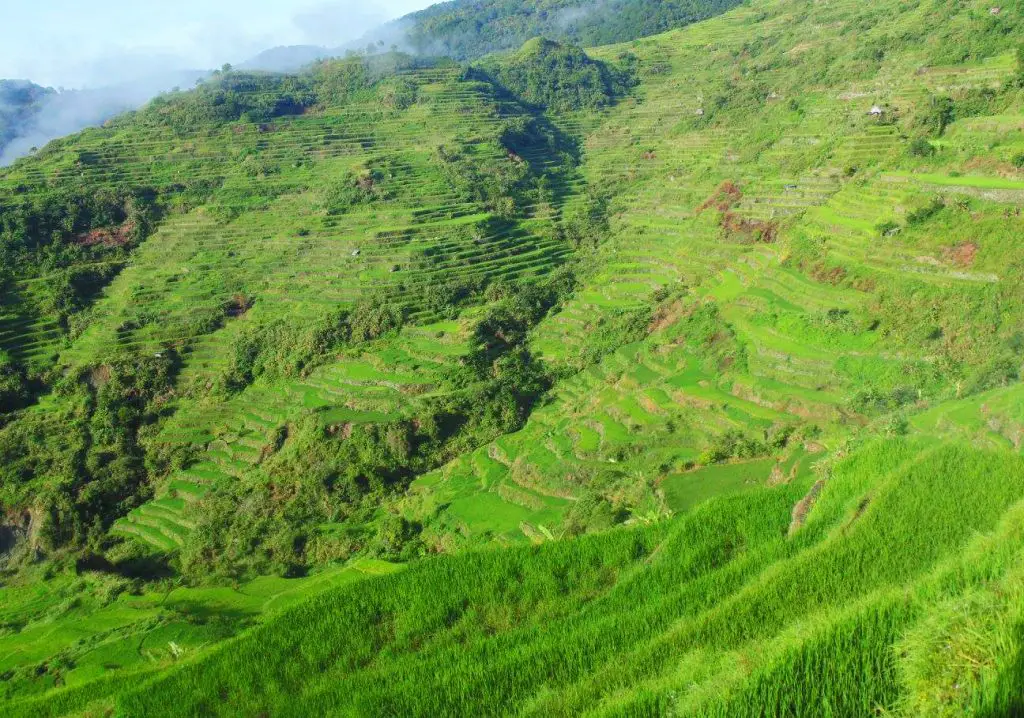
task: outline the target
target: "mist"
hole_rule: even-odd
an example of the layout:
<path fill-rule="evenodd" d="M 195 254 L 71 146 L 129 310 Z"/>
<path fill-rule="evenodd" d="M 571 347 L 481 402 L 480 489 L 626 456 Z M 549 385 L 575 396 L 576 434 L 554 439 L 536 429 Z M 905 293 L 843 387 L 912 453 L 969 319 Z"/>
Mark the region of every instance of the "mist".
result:
<path fill-rule="evenodd" d="M 40 26 L 30 5 L 0 11 L 5 24 L 0 30 L 0 78 L 22 78 L 51 89 L 25 113 L 0 104 L 0 166 L 7 165 L 56 139 L 102 123 L 117 115 L 140 107 L 157 95 L 177 87 L 185 89 L 226 63 L 248 70 L 293 72 L 318 59 L 342 55 L 370 36 L 391 35 L 378 30 L 393 18 L 430 4 L 429 0 L 386 0 L 370 4 L 351 0 L 314 4 L 299 0 L 270 2 L 231 0 L 180 0 L 172 4 L 129 3 L 125 0 L 99 0 L 89 8 L 97 14 L 110 14 L 98 24 L 104 34 L 98 37 L 84 14 L 79 28 L 71 17 L 54 26 L 53 13 Z M 8 122 L 6 133 L 3 126 L 5 114 Z M 81 5 L 68 6 L 84 12 Z"/>
<path fill-rule="evenodd" d="M 106 87 L 77 90 L 66 90 L 51 92 L 37 101 L 36 109 L 13 128 L 13 136 L 0 150 L 0 166 L 4 166 L 43 147 L 52 140 L 69 135 L 91 126 L 98 126 L 115 116 L 141 106 L 160 93 L 178 87 L 189 87 L 209 73 L 202 71 L 183 71 L 138 78 Z"/>

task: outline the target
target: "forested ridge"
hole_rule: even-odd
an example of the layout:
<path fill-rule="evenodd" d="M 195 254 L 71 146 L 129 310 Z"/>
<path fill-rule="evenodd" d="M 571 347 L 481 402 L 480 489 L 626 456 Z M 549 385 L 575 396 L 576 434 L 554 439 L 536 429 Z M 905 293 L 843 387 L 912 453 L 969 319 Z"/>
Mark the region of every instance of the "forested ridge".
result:
<path fill-rule="evenodd" d="M 652 35 L 712 17 L 740 4 L 739 0 L 543 0 L 525 3 L 508 0 L 451 0 L 408 15 L 395 23 L 404 40 L 417 52 L 466 59 L 476 58 L 493 52 L 517 48 L 529 39 L 540 36 L 584 46 L 606 45 Z"/>

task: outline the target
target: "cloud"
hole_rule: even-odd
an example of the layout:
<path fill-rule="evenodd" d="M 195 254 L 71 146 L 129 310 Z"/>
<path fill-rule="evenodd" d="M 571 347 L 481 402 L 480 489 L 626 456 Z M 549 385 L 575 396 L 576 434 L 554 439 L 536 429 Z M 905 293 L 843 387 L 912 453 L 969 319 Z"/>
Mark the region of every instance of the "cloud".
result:
<path fill-rule="evenodd" d="M 389 20 L 391 15 L 378 8 L 359 7 L 353 2 L 324 4 L 301 11 L 294 16 L 292 22 L 303 38 L 303 44 L 320 45 L 327 47 L 338 47 L 355 40 Z"/>

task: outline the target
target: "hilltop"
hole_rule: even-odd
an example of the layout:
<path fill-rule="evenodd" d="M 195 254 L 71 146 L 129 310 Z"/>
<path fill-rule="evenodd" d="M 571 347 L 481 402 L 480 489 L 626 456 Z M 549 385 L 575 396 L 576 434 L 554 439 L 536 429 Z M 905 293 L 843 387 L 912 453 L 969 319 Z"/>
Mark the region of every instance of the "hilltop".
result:
<path fill-rule="evenodd" d="M 1024 216 L 1024 16 L 1020 7 L 929 0 L 875 3 L 756 0 L 690 26 L 596 47 L 527 36 L 515 51 L 466 62 L 389 53 L 319 62 L 297 76 L 233 71 L 48 147 L 0 173 L 3 315 L 0 319 L 0 501 L 4 506 L 3 697 L 8 715 L 124 714 L 411 715 L 1015 715 L 1021 712 L 1024 473 Z"/>

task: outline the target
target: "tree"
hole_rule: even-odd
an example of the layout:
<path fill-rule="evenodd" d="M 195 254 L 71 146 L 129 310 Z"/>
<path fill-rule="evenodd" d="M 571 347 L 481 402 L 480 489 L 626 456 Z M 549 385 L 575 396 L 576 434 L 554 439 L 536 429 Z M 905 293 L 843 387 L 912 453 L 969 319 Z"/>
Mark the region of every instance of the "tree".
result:
<path fill-rule="evenodd" d="M 947 96 L 932 96 L 926 106 L 916 120 L 916 125 L 933 136 L 941 136 L 949 125 L 955 121 L 956 113 L 953 99 Z"/>

